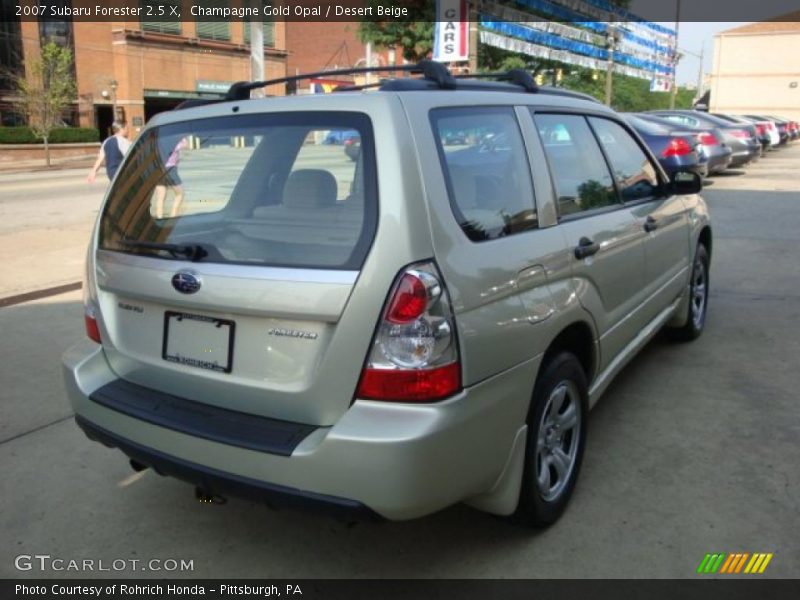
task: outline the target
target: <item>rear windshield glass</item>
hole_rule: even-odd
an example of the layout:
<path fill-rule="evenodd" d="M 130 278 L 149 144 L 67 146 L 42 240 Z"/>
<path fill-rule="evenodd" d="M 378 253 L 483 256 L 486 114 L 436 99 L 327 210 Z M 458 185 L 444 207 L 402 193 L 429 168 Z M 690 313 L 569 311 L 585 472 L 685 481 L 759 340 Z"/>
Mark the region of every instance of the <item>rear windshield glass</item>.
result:
<path fill-rule="evenodd" d="M 674 130 L 674 126 L 669 127 L 665 124 L 661 124 L 651 121 L 647 121 L 641 118 L 625 113 L 624 118 L 635 130 L 651 135 L 669 135 L 672 130 Z"/>
<path fill-rule="evenodd" d="M 377 221 L 377 189 L 372 128 L 368 117 L 362 113 L 295 112 L 223 117 L 183 122 L 149 129 L 135 142 L 111 191 L 101 219 L 99 247 L 107 250 L 180 260 L 293 267 L 360 269 L 371 243 Z"/>

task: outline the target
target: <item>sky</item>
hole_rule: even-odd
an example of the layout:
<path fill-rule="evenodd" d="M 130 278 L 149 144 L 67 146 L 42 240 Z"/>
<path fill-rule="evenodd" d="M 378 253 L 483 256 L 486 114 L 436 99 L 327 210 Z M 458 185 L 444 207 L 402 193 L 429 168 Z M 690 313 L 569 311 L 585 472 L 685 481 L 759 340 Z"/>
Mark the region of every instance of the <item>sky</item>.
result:
<path fill-rule="evenodd" d="M 679 84 L 697 83 L 700 59 L 690 53 L 699 55 L 704 45 L 704 73 L 710 73 L 713 62 L 714 34 L 754 21 L 772 18 L 796 10 L 798 6 L 797 0 L 631 0 L 629 8 L 632 12 L 656 21 L 671 28 L 675 28 L 674 16 L 679 1 L 681 20 L 678 30 L 679 36 L 678 44 L 684 55 L 678 65 L 677 76 Z M 708 22 L 708 17 L 724 16 L 733 20 L 726 22 Z M 671 22 L 662 21 L 672 18 Z"/>
<path fill-rule="evenodd" d="M 712 67 L 714 44 L 714 34 L 745 24 L 747 22 L 680 22 L 678 30 L 678 45 L 683 54 L 677 69 L 677 77 L 679 85 L 697 82 L 700 63 L 699 55 L 703 49 L 704 58 L 703 63 L 705 73 L 709 73 Z M 676 23 L 663 23 L 663 25 L 674 28 Z"/>

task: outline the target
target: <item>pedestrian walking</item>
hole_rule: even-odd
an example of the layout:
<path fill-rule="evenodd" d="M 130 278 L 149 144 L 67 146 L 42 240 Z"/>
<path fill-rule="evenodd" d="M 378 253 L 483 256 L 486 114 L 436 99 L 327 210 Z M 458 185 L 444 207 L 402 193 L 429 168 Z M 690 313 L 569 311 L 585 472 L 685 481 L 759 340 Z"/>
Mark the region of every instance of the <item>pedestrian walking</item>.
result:
<path fill-rule="evenodd" d="M 109 181 L 112 180 L 131 144 L 127 137 L 127 124 L 123 121 L 116 121 L 112 123 L 112 129 L 113 135 L 107 138 L 101 146 L 96 161 L 87 177 L 88 183 L 94 183 L 98 171 L 101 165 L 105 162 L 106 170 Z"/>
<path fill-rule="evenodd" d="M 166 172 L 159 185 L 156 186 L 155 195 L 156 204 L 155 213 L 156 218 L 160 219 L 164 217 L 164 201 L 166 197 L 168 188 L 172 189 L 174 194 L 174 198 L 170 214 L 170 218 L 176 217 L 184 198 L 184 191 L 182 185 L 182 181 L 178 173 L 178 168 L 183 150 L 189 147 L 189 139 L 184 137 L 176 145 L 165 163 Z"/>

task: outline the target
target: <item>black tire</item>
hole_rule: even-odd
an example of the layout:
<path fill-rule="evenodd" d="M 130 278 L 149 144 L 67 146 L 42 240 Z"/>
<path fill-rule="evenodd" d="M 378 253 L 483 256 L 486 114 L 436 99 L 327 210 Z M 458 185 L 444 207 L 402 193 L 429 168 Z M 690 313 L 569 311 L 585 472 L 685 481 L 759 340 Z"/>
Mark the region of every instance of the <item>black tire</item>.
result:
<path fill-rule="evenodd" d="M 579 473 L 586 441 L 588 406 L 588 389 L 586 375 L 579 360 L 572 353 L 562 352 L 547 360 L 543 367 L 535 385 L 528 420 L 528 431 L 523 472 L 523 478 L 518 507 L 512 517 L 516 522 L 535 527 L 546 527 L 555 522 L 564 511 L 573 492 Z M 577 428 L 567 434 L 567 427 L 563 428 L 560 436 L 547 426 L 548 419 L 553 416 L 553 397 L 562 386 L 566 386 L 566 396 L 559 409 L 559 417 L 565 417 L 571 404 L 577 415 Z M 566 448 L 571 450 L 573 441 L 577 444 L 567 475 L 561 478 L 562 483 L 557 491 L 552 479 L 559 476 L 559 469 L 545 461 L 555 458 L 554 454 L 560 448 L 563 454 L 567 454 Z M 542 486 L 548 489 L 552 484 L 554 493 L 551 497 L 541 491 Z M 544 468 L 548 469 L 544 483 Z"/>
<path fill-rule="evenodd" d="M 705 327 L 708 304 L 710 282 L 709 273 L 709 256 L 707 250 L 703 244 L 699 242 L 692 265 L 689 294 L 690 300 L 687 308 L 686 323 L 681 327 L 668 329 L 670 336 L 679 341 L 691 341 L 697 339 L 702 333 Z M 702 295 L 702 304 L 699 306 L 699 300 Z M 702 291 L 698 288 L 702 284 Z"/>

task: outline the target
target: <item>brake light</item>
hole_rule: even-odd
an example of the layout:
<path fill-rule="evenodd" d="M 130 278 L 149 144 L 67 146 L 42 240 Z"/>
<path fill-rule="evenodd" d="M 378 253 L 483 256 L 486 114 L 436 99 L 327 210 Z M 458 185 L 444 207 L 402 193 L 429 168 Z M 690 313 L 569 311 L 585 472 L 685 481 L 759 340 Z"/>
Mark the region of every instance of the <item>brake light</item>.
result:
<path fill-rule="evenodd" d="M 662 153 L 662 157 L 679 156 L 690 154 L 692 151 L 692 147 L 682 138 L 673 138 Z"/>
<path fill-rule="evenodd" d="M 458 362 L 428 370 L 391 370 L 365 369 L 359 388 L 358 396 L 362 398 L 402 401 L 429 401 L 447 397 L 460 388 L 460 367 Z"/>
<path fill-rule="evenodd" d="M 716 145 L 719 143 L 716 137 L 713 133 L 709 132 L 703 132 L 698 135 L 698 141 L 703 145 L 711 146 Z"/>
<path fill-rule="evenodd" d="M 461 390 L 461 369 L 455 333 L 455 323 L 448 294 L 441 282 L 441 277 L 434 263 L 426 262 L 409 267 L 400 272 L 393 287 L 372 342 L 366 364 L 362 372 L 356 394 L 357 398 L 387 401 L 410 402 L 429 402 L 443 399 Z"/>
<path fill-rule="evenodd" d="M 758 136 L 762 136 L 766 133 L 766 129 L 764 124 L 760 124 L 760 123 L 755 125 L 757 133 Z"/>
<path fill-rule="evenodd" d="M 91 340 L 99 344 L 102 344 L 97 319 L 96 307 L 87 304 L 84 308 L 84 318 L 86 333 Z"/>

